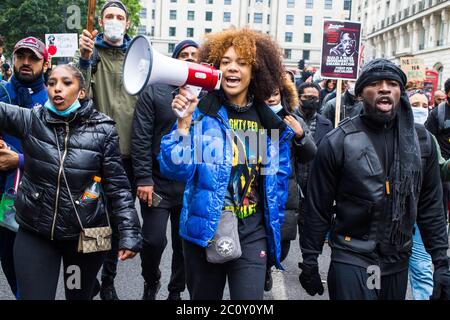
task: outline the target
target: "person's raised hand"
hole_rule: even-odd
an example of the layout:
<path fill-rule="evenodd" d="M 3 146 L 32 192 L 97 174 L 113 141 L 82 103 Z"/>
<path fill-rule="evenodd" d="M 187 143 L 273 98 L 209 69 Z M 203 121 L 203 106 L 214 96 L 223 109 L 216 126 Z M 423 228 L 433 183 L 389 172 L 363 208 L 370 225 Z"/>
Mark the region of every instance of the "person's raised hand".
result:
<path fill-rule="evenodd" d="M 81 58 L 85 60 L 89 60 L 92 55 L 94 48 L 94 40 L 98 33 L 97 29 L 93 31 L 92 34 L 87 30 L 85 30 L 87 29 L 83 30 L 81 37 L 80 35 L 79 43 Z"/>

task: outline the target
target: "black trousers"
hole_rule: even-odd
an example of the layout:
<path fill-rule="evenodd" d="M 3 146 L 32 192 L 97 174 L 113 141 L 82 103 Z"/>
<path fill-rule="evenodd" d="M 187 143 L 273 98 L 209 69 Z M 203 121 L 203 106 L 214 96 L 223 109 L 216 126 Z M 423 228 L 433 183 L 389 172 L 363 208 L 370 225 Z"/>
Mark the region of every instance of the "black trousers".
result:
<path fill-rule="evenodd" d="M 118 254 L 119 238 L 118 229 L 113 228 L 112 240 L 111 246 L 111 250 L 107 253 L 106 258 L 103 264 L 101 279 L 104 286 L 112 285 L 116 276 L 117 272 Z M 125 158 L 127 159 L 122 159 L 123 163 L 124 169 L 130 182 L 132 195 L 134 200 L 136 197 L 136 188 L 134 175 L 133 173 L 132 162 L 130 158 Z M 108 210 L 111 211 L 112 209 L 108 202 Z"/>
<path fill-rule="evenodd" d="M 330 300 L 405 300 L 407 288 L 408 276 L 408 269 L 391 275 L 381 276 L 379 289 L 369 289 L 368 278 L 373 275 L 367 272 L 366 268 L 348 264 L 340 263 L 332 261 L 328 273 L 328 287 Z M 370 279 L 369 283 L 373 283 Z"/>
<path fill-rule="evenodd" d="M 230 291 L 230 300 L 262 300 L 264 293 L 264 286 L 267 257 L 267 240 L 264 238 L 250 243 L 241 243 L 242 256 L 239 259 L 222 264 L 214 264 L 207 262 L 205 249 L 188 241 L 183 240 L 183 248 L 185 260 L 187 286 L 189 291 L 191 300 L 222 300 L 224 289 L 227 279 Z"/>
<path fill-rule="evenodd" d="M 77 247 L 78 241 L 51 241 L 35 233 L 19 228 L 14 245 L 14 251 L 15 267 L 17 278 L 20 299 L 27 300 L 53 300 L 55 299 L 62 258 L 64 269 L 64 282 L 66 299 L 71 300 L 90 300 L 95 282 L 97 274 L 105 258 L 106 252 L 100 252 L 85 254 L 77 252 Z"/>
<path fill-rule="evenodd" d="M 5 275 L 12 292 L 18 298 L 17 289 L 17 283 L 14 266 L 14 258 L 13 254 L 14 242 L 16 235 L 16 233 L 4 227 L 0 227 L 0 257 L 2 269 Z"/>
<path fill-rule="evenodd" d="M 185 273 L 182 244 L 179 234 L 179 222 L 182 206 L 177 206 L 169 208 L 158 208 L 150 207 L 145 203 L 141 202 L 141 213 L 143 220 L 143 226 L 142 230 L 143 236 L 143 247 L 140 253 L 141 259 L 142 275 L 145 281 L 149 284 L 155 284 L 161 277 L 160 264 L 162 255 L 167 245 L 166 230 L 169 217 L 171 222 L 172 257 L 172 261 L 170 281 L 168 287 L 168 292 L 181 292 L 185 290 Z"/>

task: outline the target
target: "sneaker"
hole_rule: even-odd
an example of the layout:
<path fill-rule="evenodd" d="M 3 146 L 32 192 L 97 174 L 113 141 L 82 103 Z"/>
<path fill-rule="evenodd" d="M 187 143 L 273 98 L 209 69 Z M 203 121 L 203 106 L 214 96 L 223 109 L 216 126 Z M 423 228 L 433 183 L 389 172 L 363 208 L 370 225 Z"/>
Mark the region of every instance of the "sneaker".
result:
<path fill-rule="evenodd" d="M 95 282 L 92 294 L 91 299 L 93 299 L 99 294 L 101 286 L 100 287 L 100 283 L 98 279 L 96 279 Z"/>
<path fill-rule="evenodd" d="M 167 298 L 167 300 L 177 301 L 181 301 L 182 300 L 181 295 L 181 293 L 179 292 L 170 292 Z"/>
<path fill-rule="evenodd" d="M 268 292 L 269 291 L 271 290 L 273 285 L 273 281 L 272 277 L 271 268 L 268 268 L 266 271 L 265 282 L 264 287 L 264 291 Z"/>
<path fill-rule="evenodd" d="M 153 284 L 154 285 L 149 285 L 149 284 L 145 282 L 144 285 L 144 290 L 142 298 L 142 300 L 156 300 L 156 296 L 161 286 L 160 282 L 158 281 Z"/>
<path fill-rule="evenodd" d="M 115 284 L 105 285 L 102 284 L 100 290 L 100 298 L 103 300 L 119 300 L 114 285 Z"/>

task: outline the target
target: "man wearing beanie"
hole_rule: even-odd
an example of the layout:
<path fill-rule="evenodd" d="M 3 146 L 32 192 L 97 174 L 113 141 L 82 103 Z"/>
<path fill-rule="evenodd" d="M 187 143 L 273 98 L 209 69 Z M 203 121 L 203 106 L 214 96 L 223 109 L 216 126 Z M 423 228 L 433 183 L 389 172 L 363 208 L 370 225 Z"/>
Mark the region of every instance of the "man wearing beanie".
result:
<path fill-rule="evenodd" d="M 84 29 L 79 41 L 80 50 L 74 59 L 74 64 L 83 74 L 86 80 L 87 92 L 93 100 L 99 111 L 113 118 L 118 132 L 123 165 L 129 180 L 133 197 L 136 195 L 131 157 L 131 144 L 132 118 L 137 97 L 131 96 L 125 91 L 121 77 L 124 59 L 131 40 L 126 33 L 130 25 L 129 13 L 125 5 L 120 0 L 110 0 L 105 2 L 100 12 L 99 23 L 104 33 L 100 33 L 96 30 L 91 33 Z M 112 249 L 108 254 L 102 269 L 100 296 L 102 300 L 119 300 L 114 285 L 117 268 L 117 258 L 119 242 L 117 230 L 113 230 Z"/>
<path fill-rule="evenodd" d="M 182 204 L 182 198 L 184 190 L 184 184 L 164 178 L 160 171 L 157 159 L 160 149 L 160 143 L 163 136 L 169 133 L 176 119 L 171 107 L 173 97 L 172 93 L 177 87 L 164 84 L 155 84 L 149 86 L 142 92 L 136 105 L 133 122 L 133 129 L 131 149 L 133 162 L 133 166 L 137 187 L 137 195 L 140 200 L 141 214 L 143 221 L 143 226 L 142 230 L 144 243 L 141 253 L 142 275 L 145 281 L 144 286 L 143 300 L 155 300 L 160 287 L 161 273 L 159 267 L 162 255 L 167 244 L 166 234 L 167 222 L 170 216 L 171 224 L 172 248 L 172 271 L 168 287 L 169 295 L 168 300 L 181 300 L 181 294 L 185 289 L 185 273 L 181 239 L 179 235 L 179 221 Z M 197 52 L 198 44 L 191 40 L 184 40 L 175 47 L 172 58 L 192 62 L 197 62 Z M 163 199 L 158 203 L 158 196 Z"/>
<path fill-rule="evenodd" d="M 406 76 L 396 65 L 386 59 L 375 59 L 364 66 L 355 88 L 355 94 L 363 100 L 363 111 L 361 115 L 346 120 L 323 139 L 316 156 L 308 186 L 308 212 L 305 221 L 305 234 L 301 241 L 303 260 L 298 266 L 303 270 L 299 277 L 300 283 L 310 295 L 322 294 L 324 290 L 318 270 L 318 256 L 321 252 L 326 234 L 330 231 L 331 262 L 328 277 L 329 296 L 331 300 L 352 299 L 372 300 L 385 299 L 404 300 L 406 294 L 408 275 L 408 262 L 411 252 L 414 223 L 418 224 L 427 252 L 431 255 L 434 265 L 434 282 L 433 299 L 450 299 L 450 277 L 447 254 L 448 238 L 442 202 L 442 192 L 436 148 L 430 135 L 421 124 L 415 126 L 412 110 L 405 92 Z M 333 211 L 334 200 L 337 205 Z"/>

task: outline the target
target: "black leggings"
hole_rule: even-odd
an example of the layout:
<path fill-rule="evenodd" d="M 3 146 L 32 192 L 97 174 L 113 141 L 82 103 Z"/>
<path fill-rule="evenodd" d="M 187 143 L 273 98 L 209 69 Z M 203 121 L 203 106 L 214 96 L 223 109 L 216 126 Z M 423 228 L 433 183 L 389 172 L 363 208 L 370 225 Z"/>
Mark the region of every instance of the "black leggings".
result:
<path fill-rule="evenodd" d="M 242 256 L 239 259 L 221 264 L 213 264 L 206 261 L 206 249 L 183 239 L 183 250 L 185 259 L 186 277 L 186 281 L 191 300 L 222 300 L 224 288 L 227 280 L 229 287 L 231 300 L 262 300 L 264 293 L 264 284 L 267 260 L 266 254 L 267 250 L 267 240 L 265 238 L 249 243 L 241 243 Z"/>
<path fill-rule="evenodd" d="M 106 252 L 100 252 L 85 254 L 77 253 L 77 241 L 51 241 L 35 233 L 19 228 L 14 245 L 14 258 L 18 287 L 20 294 L 20 299 L 27 300 L 54 300 L 56 293 L 62 258 L 64 269 L 64 283 L 66 299 L 71 300 L 90 300 L 95 282 L 96 276 L 106 256 Z"/>

